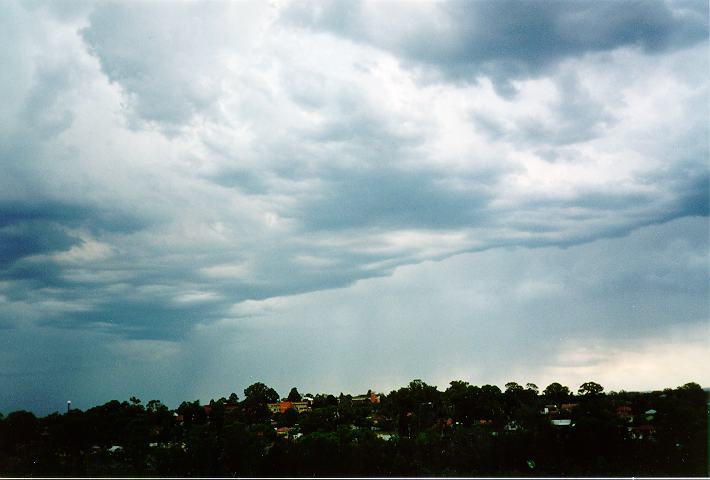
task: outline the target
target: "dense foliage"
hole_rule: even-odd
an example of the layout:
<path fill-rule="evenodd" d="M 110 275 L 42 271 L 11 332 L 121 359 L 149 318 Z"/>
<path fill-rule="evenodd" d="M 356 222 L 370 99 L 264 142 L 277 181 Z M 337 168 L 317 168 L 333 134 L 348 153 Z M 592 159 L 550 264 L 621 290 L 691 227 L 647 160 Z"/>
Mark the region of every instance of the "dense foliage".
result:
<path fill-rule="evenodd" d="M 492 385 L 477 386 L 454 380 L 444 392 L 417 379 L 407 386 L 385 395 L 300 395 L 295 387 L 288 395 L 289 402 L 308 402 L 310 409 L 299 413 L 293 408 L 274 414 L 267 403 L 279 401 L 278 392 L 260 382 L 246 388 L 242 402 L 235 393 L 202 406 L 199 401 L 183 402 L 174 412 L 155 399 L 144 404 L 135 397 L 123 402 L 114 400 L 86 411 L 73 410 L 40 418 L 27 411 L 16 411 L 0 417 L 0 476 L 236 476 L 460 476 L 704 476 L 708 474 L 708 395 L 698 384 L 690 383 L 677 388 L 653 392 L 606 392 L 595 381 L 582 384 L 575 394 L 567 387 L 555 382 L 540 392 L 537 386 L 508 383 L 503 391 Z"/>

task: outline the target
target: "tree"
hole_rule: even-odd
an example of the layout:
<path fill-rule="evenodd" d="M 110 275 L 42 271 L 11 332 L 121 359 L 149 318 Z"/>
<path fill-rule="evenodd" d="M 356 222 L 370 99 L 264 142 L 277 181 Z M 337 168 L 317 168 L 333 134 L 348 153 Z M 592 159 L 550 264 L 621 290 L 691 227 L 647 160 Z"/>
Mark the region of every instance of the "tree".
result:
<path fill-rule="evenodd" d="M 539 387 L 536 384 L 532 383 L 527 383 L 526 385 L 526 389 L 530 391 L 534 392 L 535 395 L 537 395 L 539 391 Z"/>
<path fill-rule="evenodd" d="M 290 391 L 288 395 L 287 400 L 293 402 L 300 402 L 302 399 L 302 397 L 295 386 Z"/>
<path fill-rule="evenodd" d="M 6 426 L 7 435 L 10 445 L 15 445 L 27 442 L 34 438 L 38 434 L 39 422 L 33 413 L 21 410 L 10 413 L 7 417 L 4 422 Z"/>
<path fill-rule="evenodd" d="M 584 383 L 579 387 L 578 392 L 579 395 L 597 395 L 603 393 L 604 387 L 597 383 L 590 381 Z"/>
<path fill-rule="evenodd" d="M 561 383 L 554 382 L 547 386 L 543 392 L 543 394 L 548 402 L 556 404 L 560 404 L 568 400 L 570 393 L 569 388 L 560 384 Z"/>
<path fill-rule="evenodd" d="M 238 401 L 238 396 L 236 393 L 232 392 L 229 397 L 228 399 L 228 403 L 232 404 L 236 404 Z"/>
<path fill-rule="evenodd" d="M 514 393 L 523 391 L 523 387 L 517 383 L 515 382 L 509 382 L 505 384 L 505 389 L 506 393 Z"/>
<path fill-rule="evenodd" d="M 257 382 L 248 387 L 244 391 L 245 399 L 244 401 L 248 404 L 255 404 L 264 405 L 268 403 L 273 403 L 278 401 L 280 397 L 276 391 L 263 383 Z"/>
<path fill-rule="evenodd" d="M 194 423 L 197 424 L 203 424 L 206 422 L 207 418 L 204 408 L 200 404 L 200 400 L 195 400 L 194 402 L 184 401 L 181 404 L 176 410 L 178 414 L 183 416 L 183 420 L 186 426 L 189 426 Z"/>

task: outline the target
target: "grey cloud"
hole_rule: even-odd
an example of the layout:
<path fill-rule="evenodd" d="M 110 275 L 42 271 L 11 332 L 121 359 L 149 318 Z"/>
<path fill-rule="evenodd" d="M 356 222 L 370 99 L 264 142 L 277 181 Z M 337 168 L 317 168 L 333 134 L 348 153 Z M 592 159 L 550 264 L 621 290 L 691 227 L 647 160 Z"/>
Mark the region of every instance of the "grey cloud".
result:
<path fill-rule="evenodd" d="M 39 65 L 38 71 L 35 73 L 33 86 L 30 90 L 21 119 L 28 125 L 32 125 L 34 133 L 41 139 L 55 136 L 70 127 L 74 119 L 73 113 L 66 108 L 55 108 L 61 94 L 70 88 L 72 74 L 71 69 L 64 66 L 53 66 Z"/>
<path fill-rule="evenodd" d="M 544 125 L 537 119 L 530 119 L 519 133 L 519 138 L 526 143 L 537 143 L 544 142 L 558 146 L 586 141 L 601 136 L 606 128 L 612 128 L 615 120 L 608 110 L 608 107 L 598 100 L 593 99 L 583 87 L 577 75 L 568 73 L 557 79 L 556 85 L 560 93 L 560 97 L 551 107 L 554 117 L 554 125 Z M 516 139 L 514 134 L 512 139 Z"/>
<path fill-rule="evenodd" d="M 626 282 L 646 286 L 641 290 L 627 288 L 655 327 L 673 323 L 664 294 L 682 321 L 703 315 L 697 296 L 704 272 L 696 266 L 645 270 L 637 263 L 627 276 L 616 271 L 582 283 L 605 253 L 632 232 L 632 242 L 678 229 L 678 236 L 693 238 L 690 248 L 701 256 L 697 225 L 707 225 L 707 124 L 697 125 L 696 105 L 706 105 L 706 93 L 698 87 L 698 102 L 679 106 L 688 113 L 688 123 L 676 126 L 689 134 L 650 144 L 668 167 L 627 179 L 635 188 L 628 192 L 615 181 L 562 194 L 551 188 L 537 197 L 514 183 L 515 159 L 505 158 L 507 148 L 529 155 L 531 149 L 549 152 L 553 161 L 575 163 L 557 147 L 607 134 L 614 119 L 603 104 L 580 86 L 578 77 L 556 73 L 552 80 L 560 89 L 560 102 L 551 106 L 553 123 L 541 125 L 532 118 L 509 131 L 499 125 L 500 114 L 479 119 L 487 123 L 499 144 L 481 146 L 502 156 L 499 164 L 475 146 L 451 154 L 436 142 L 443 129 L 468 127 L 453 115 L 440 123 L 424 121 L 430 105 L 423 105 L 417 89 L 402 98 L 405 111 L 425 110 L 414 120 L 423 124 L 405 130 L 406 115 L 376 104 L 383 99 L 365 91 L 379 86 L 374 82 L 342 81 L 352 71 L 343 66 L 338 79 L 329 80 L 329 65 L 322 65 L 323 75 L 289 90 L 289 77 L 298 77 L 300 70 L 284 68 L 284 77 L 257 77 L 234 83 L 244 90 L 223 92 L 219 83 L 224 66 L 212 55 L 223 47 L 220 30 L 210 37 L 212 20 L 219 20 L 222 3 L 206 14 L 207 20 L 192 19 L 192 6 L 96 4 L 81 34 L 102 67 L 91 61 L 86 77 L 75 76 L 75 69 L 27 67 L 34 79 L 0 145 L 4 177 L 0 203 L 0 326 L 14 326 L 14 338 L 29 344 L 24 330 L 30 323 L 44 338 L 62 337 L 58 351 L 85 346 L 93 339 L 150 345 L 164 339 L 190 346 L 190 338 L 212 328 L 219 335 L 221 322 L 239 317 L 240 337 L 230 346 L 249 353 L 236 359 L 253 369 L 275 362 L 276 354 L 308 354 L 312 338 L 291 341 L 232 308 L 247 299 L 262 300 L 329 289 L 320 295 L 337 299 L 337 288 L 400 271 L 396 267 L 447 257 L 461 251 L 489 251 L 485 266 L 474 260 L 455 272 L 462 278 L 453 293 L 441 293 L 436 309 L 416 311 L 428 302 L 427 285 L 396 306 L 372 303 L 369 295 L 346 302 L 374 305 L 370 312 L 344 306 L 334 321 L 321 304 L 299 318 L 310 334 L 321 335 L 322 345 L 340 345 L 356 366 L 377 323 L 368 324 L 368 317 L 389 322 L 385 337 L 372 342 L 382 352 L 403 329 L 403 312 L 417 313 L 416 329 L 405 333 L 412 350 L 403 341 L 393 347 L 414 364 L 421 349 L 421 332 L 444 344 L 447 337 L 434 321 L 449 311 L 450 301 L 458 303 L 453 335 L 475 342 L 492 337 L 500 348 L 525 343 L 499 326 L 540 321 L 542 326 L 565 333 L 580 329 L 598 334 L 619 324 L 628 332 L 646 327 L 642 315 L 625 320 L 629 304 L 622 298 Z M 420 63 L 440 67 L 452 77 L 488 74 L 508 78 L 540 73 L 561 59 L 634 44 L 647 52 L 668 51 L 696 41 L 705 32 L 691 16 L 706 17 L 706 7 L 688 3 L 688 14 L 674 18 L 669 12 L 686 4 L 602 4 L 597 12 L 589 3 L 506 4 L 518 13 L 511 16 L 495 3 L 441 3 L 441 14 L 453 23 L 449 32 L 424 24 L 417 34 L 382 43 L 382 37 L 372 37 L 358 4 L 336 4 L 354 9 L 351 16 L 314 20 Z M 102 84 L 102 94 L 90 99 L 113 113 L 118 85 L 130 108 L 119 113 L 105 131 L 73 131 L 92 119 L 62 103 L 62 92 Z M 535 281 L 549 268 L 576 292 L 550 303 L 528 300 L 517 269 L 527 258 L 548 258 L 531 267 L 525 279 Z M 484 292 L 502 306 L 500 311 L 466 303 L 469 289 L 486 282 L 466 276 L 468 272 L 493 271 L 495 292 Z M 196 136 L 179 135 L 180 127 L 207 113 L 224 94 L 226 108 L 235 108 L 232 125 L 194 124 Z M 31 258 L 100 243 L 106 256 L 61 260 Z M 169 143 L 156 132 L 125 132 L 120 113 L 132 118 L 132 129 L 152 129 L 152 122 L 174 135 Z M 205 268 L 244 264 L 246 273 L 231 277 L 205 274 Z M 393 246 L 386 239 L 403 229 L 431 237 Z M 219 143 L 215 149 L 201 136 L 228 140 L 233 134 L 254 138 L 252 142 Z M 290 59 L 262 44 L 258 53 L 276 65 Z M 327 335 L 340 320 L 355 340 Z M 469 334 L 470 315 L 483 322 L 488 317 L 496 320 Z M 119 165 L 133 154 L 146 161 L 126 161 L 131 174 L 123 177 Z M 622 264 L 625 255 L 613 255 L 603 274 Z M 661 254 L 651 240 L 645 246 L 656 265 Z M 118 363 L 129 354 L 102 355 L 103 362 Z M 336 375 L 311 357 L 312 371 Z M 647 141 L 648 132 L 631 132 L 637 145 Z M 494 367 L 502 358 L 491 354 L 482 361 Z M 441 285 L 448 285 L 451 271 L 437 274 Z M 519 247 L 511 257 L 496 247 Z M 503 293 L 521 297 L 507 306 Z M 560 273 L 572 268 L 576 274 L 569 280 Z M 23 380 L 28 395 L 39 390 Z M 86 177 L 85 183 L 72 181 L 75 173 Z M 51 57 L 51 47 L 34 47 Z M 636 145 L 630 147 L 639 157 L 645 153 Z M 511 271 L 495 276 L 502 264 Z M 85 357 L 60 361 L 91 362 Z M 274 81 L 274 92 L 261 84 Z M 388 76 L 387 63 L 377 73 Z M 334 356 L 332 369 L 343 367 Z"/>
<path fill-rule="evenodd" d="M 80 32 L 91 52 L 99 59 L 103 71 L 110 80 L 121 86 L 134 128 L 139 129 L 149 125 L 157 125 L 164 133 L 175 135 L 197 115 L 210 116 L 212 108 L 219 97 L 221 76 L 227 72 L 219 56 L 239 53 L 255 34 L 251 20 L 254 12 L 266 11 L 271 7 L 255 2 L 241 2 L 238 6 L 238 15 L 230 20 L 222 22 L 224 11 L 231 7 L 227 2 L 217 2 L 199 6 L 188 4 L 172 4 L 165 9 L 166 4 L 133 2 L 125 3 L 103 2 L 95 5 L 89 19 L 89 25 Z"/>
<path fill-rule="evenodd" d="M 0 265 L 5 266 L 31 255 L 64 251 L 81 243 L 80 239 L 66 231 L 66 227 L 86 227 L 93 231 L 127 232 L 136 231 L 144 226 L 140 219 L 120 212 L 91 208 L 90 206 L 57 202 L 0 202 Z"/>
<path fill-rule="evenodd" d="M 207 302 L 190 305 L 178 305 L 154 296 L 143 300 L 117 299 L 113 298 L 96 306 L 89 311 L 73 312 L 63 318 L 37 323 L 41 325 L 77 329 L 84 329 L 88 326 L 94 326 L 93 329 L 128 338 L 143 339 L 177 340 L 185 338 L 196 324 L 201 322 L 210 323 L 227 313 L 219 308 L 225 305 Z"/>
<path fill-rule="evenodd" d="M 62 251 L 68 249 L 72 246 L 78 244 L 79 240 L 65 233 L 55 226 L 39 224 L 35 222 L 24 222 L 22 223 L 0 229 L 0 267 L 4 267 L 24 257 L 35 254 Z"/>
<path fill-rule="evenodd" d="M 590 2 L 574 1 L 557 1 L 535 2 L 511 0 L 507 1 L 454 1 L 438 4 L 437 19 L 409 14 L 407 3 L 389 4 L 378 9 L 383 18 L 375 27 L 362 3 L 332 1 L 317 5 L 301 2 L 294 3 L 283 16 L 284 21 L 316 29 L 321 29 L 384 48 L 415 62 L 437 67 L 448 79 L 473 79 L 480 74 L 499 80 L 498 85 L 502 90 L 506 89 L 507 80 L 538 74 L 565 58 L 627 46 L 637 46 L 650 53 L 683 47 L 707 39 L 708 6 L 705 2 L 617 1 Z M 397 37 L 399 24 L 415 22 L 417 28 L 407 28 Z M 390 24 L 396 38 L 379 33 Z"/>
<path fill-rule="evenodd" d="M 551 247 L 536 249 L 497 249 L 401 268 L 391 277 L 368 280 L 344 290 L 317 292 L 282 301 L 275 309 L 242 324 L 238 337 L 247 339 L 236 354 L 228 338 L 217 351 L 226 350 L 214 361 L 215 367 L 236 355 L 253 368 L 273 363 L 282 355 L 298 357 L 303 373 L 270 371 L 271 380 L 284 388 L 289 381 L 301 385 L 352 385 L 354 390 L 385 384 L 395 386 L 420 375 L 446 381 L 464 376 L 480 383 L 492 382 L 501 385 L 518 371 L 538 375 L 544 366 L 556 363 L 556 356 L 564 346 L 609 344 L 612 351 L 634 350 L 646 340 L 667 341 L 669 327 L 699 325 L 708 319 L 706 261 L 707 218 L 695 217 L 640 229 L 627 236 L 563 248 Z M 303 326 L 286 337 L 273 336 L 269 332 L 294 325 Z M 216 374 L 212 380 L 203 378 L 217 390 L 222 381 Z M 223 335 L 229 327 L 214 328 L 214 335 Z M 398 359 L 382 369 L 385 357 Z M 313 344 L 329 348 L 313 349 Z M 678 288 L 667 288 L 673 282 Z"/>
<path fill-rule="evenodd" d="M 478 383 L 502 384 L 516 377 L 534 381 L 544 367 L 556 364 L 561 348 L 572 345 L 607 346 L 612 353 L 636 351 L 647 342 L 666 343 L 674 327 L 684 328 L 707 322 L 707 218 L 694 217 L 640 229 L 630 235 L 567 248 L 497 249 L 401 268 L 391 277 L 371 279 L 346 289 L 322 291 L 267 302 L 258 314 L 246 314 L 229 322 L 206 324 L 202 330 L 186 332 L 181 312 L 171 336 L 179 342 L 117 338 L 109 327 L 88 330 L 30 326 L 7 331 L 8 348 L 0 350 L 0 376 L 15 385 L 14 396 L 4 389 L 0 394 L 0 410 L 19 408 L 16 395 L 29 395 L 24 407 L 46 412 L 58 409 L 70 398 L 78 408 L 86 408 L 111 398 L 159 398 L 173 406 L 187 398 L 207 399 L 241 389 L 259 379 L 285 393 L 293 385 L 312 391 L 336 392 L 394 388 L 420 376 L 443 388 L 452 379 L 461 378 Z M 155 312 L 155 306 L 129 303 L 124 314 L 144 317 L 143 307 L 167 325 L 166 312 Z M 101 313 L 103 321 L 111 321 L 110 315 L 122 315 L 119 303 Z M 282 367 L 284 358 L 299 358 L 298 371 Z M 151 328 L 134 320 L 126 320 L 131 328 Z M 205 314 L 197 309 L 187 310 L 196 317 Z M 666 386 L 664 378 L 654 388 Z M 25 347 L 30 343 L 37 348 L 30 351 Z"/>
<path fill-rule="evenodd" d="M 208 105 L 210 101 L 193 82 L 197 76 L 167 78 L 173 72 L 188 72 L 196 67 L 190 63 L 190 58 L 179 51 L 172 51 L 172 47 L 185 46 L 186 36 L 191 33 L 182 29 L 187 25 L 172 25 L 156 21 L 159 10 L 155 5 L 126 5 L 103 3 L 96 6 L 90 17 L 91 24 L 82 32 L 85 40 L 100 61 L 103 70 L 111 81 L 119 83 L 127 92 L 127 99 L 140 117 L 150 121 L 164 122 L 168 125 L 181 124 L 189 120 L 196 111 Z"/>
<path fill-rule="evenodd" d="M 478 181 L 476 187 L 461 191 L 453 190 L 443 183 L 446 177 L 434 175 L 430 172 L 420 172 L 382 167 L 358 171 L 334 172 L 325 176 L 326 186 L 314 197 L 305 202 L 298 217 L 302 218 L 308 229 L 339 229 L 373 227 L 402 228 L 461 228 L 485 224 L 490 214 L 486 209 L 486 203 L 492 199 L 487 182 L 492 182 L 494 178 L 486 178 L 484 182 Z"/>

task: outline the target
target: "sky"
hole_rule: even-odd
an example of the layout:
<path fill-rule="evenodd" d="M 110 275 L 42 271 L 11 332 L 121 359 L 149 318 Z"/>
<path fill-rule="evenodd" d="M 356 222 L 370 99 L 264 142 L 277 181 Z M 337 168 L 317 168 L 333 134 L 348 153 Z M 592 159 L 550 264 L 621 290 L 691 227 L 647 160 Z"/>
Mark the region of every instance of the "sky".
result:
<path fill-rule="evenodd" d="M 220 398 L 260 380 L 284 395 L 295 385 L 301 393 L 388 392 L 419 378 L 444 390 L 452 379 L 484 384 L 561 382 L 573 390 L 590 379 L 611 390 L 651 390 L 696 382 L 710 387 L 709 240 L 709 86 L 708 3 L 704 1 L 386 1 L 157 2 L 9 1 L 0 2 L 0 278 L 0 413 L 24 408 L 42 414 L 64 410 L 67 399 L 82 410 L 115 398 L 159 399 L 173 408 L 184 400 Z"/>

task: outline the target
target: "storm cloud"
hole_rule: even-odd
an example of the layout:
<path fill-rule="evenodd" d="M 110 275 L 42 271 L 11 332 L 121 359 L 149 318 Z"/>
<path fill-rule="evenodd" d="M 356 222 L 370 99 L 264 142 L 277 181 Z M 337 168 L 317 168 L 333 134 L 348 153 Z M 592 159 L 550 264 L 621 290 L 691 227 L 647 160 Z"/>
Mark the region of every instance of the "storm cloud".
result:
<path fill-rule="evenodd" d="M 708 7 L 701 2 L 451 2 L 424 3 L 312 2 L 259 3 L 2 3 L 0 26 L 8 39 L 0 49 L 4 103 L 0 111 L 0 323 L 4 336 L 2 377 L 11 385 L 0 399 L 0 410 L 19 407 L 27 396 L 46 398 L 31 407 L 49 410 L 66 401 L 62 385 L 91 401 L 138 392 L 172 399 L 238 390 L 253 380 L 342 390 L 392 387 L 427 374 L 438 381 L 451 374 L 500 383 L 506 371 L 536 373 L 521 367 L 523 359 L 464 346 L 491 337 L 499 351 L 518 351 L 539 363 L 539 379 L 561 366 L 562 356 L 542 361 L 545 350 L 574 351 L 582 331 L 598 345 L 600 375 L 621 386 L 619 338 L 634 337 L 644 349 L 672 330 L 676 343 L 691 345 L 707 320 L 707 262 L 708 174 Z M 311 373 L 286 371 L 274 351 L 305 359 Z M 388 352 L 387 375 L 361 361 L 365 351 Z M 180 377 L 192 365 L 211 366 L 215 375 Z M 110 369 L 115 382 L 90 390 L 102 368 Z M 435 354 L 426 359 L 413 355 L 428 345 Z M 328 370 L 317 362 L 320 355 L 332 355 Z M 240 364 L 234 372 L 224 372 L 218 363 Z M 510 335 L 495 330 L 494 325 L 510 325 Z M 675 382 L 679 375 L 667 372 L 662 381 Z M 491 367 L 489 378 L 475 363 Z M 454 361 L 464 370 L 445 368 Z"/>

